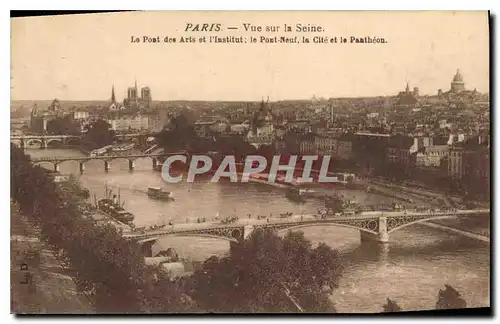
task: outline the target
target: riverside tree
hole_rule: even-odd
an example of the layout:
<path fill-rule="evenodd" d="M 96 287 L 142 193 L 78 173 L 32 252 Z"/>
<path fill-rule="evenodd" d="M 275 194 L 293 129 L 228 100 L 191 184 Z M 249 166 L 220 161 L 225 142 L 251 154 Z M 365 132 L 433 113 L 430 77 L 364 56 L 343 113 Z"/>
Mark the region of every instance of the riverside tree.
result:
<path fill-rule="evenodd" d="M 96 224 L 93 220 L 83 217 L 78 208 L 77 198 L 71 196 L 71 191 L 66 187 L 64 193 L 52 180 L 45 170 L 32 164 L 22 149 L 11 146 L 11 197 L 22 207 L 22 211 L 40 226 L 42 234 L 42 238 L 56 250 L 64 264 L 70 269 L 80 289 L 85 291 L 92 301 L 97 312 L 106 313 L 126 313 L 179 312 L 186 311 L 194 308 L 192 301 L 180 291 L 181 286 L 170 280 L 156 268 L 146 266 L 140 248 L 137 244 L 122 237 L 114 227 Z"/>
<path fill-rule="evenodd" d="M 299 307 L 308 312 L 334 312 L 335 310 L 329 298 L 338 281 L 340 274 L 340 266 L 338 253 L 323 243 L 313 248 L 311 242 L 305 239 L 302 232 L 289 232 L 283 239 L 270 231 L 259 230 L 252 233 L 249 239 L 232 246 L 230 253 L 227 257 L 213 257 L 207 260 L 199 270 L 192 277 L 191 295 L 200 307 L 209 311 L 218 312 L 297 312 Z"/>
<path fill-rule="evenodd" d="M 116 138 L 115 131 L 111 129 L 111 125 L 104 120 L 98 120 L 87 127 L 87 132 L 83 139 L 84 144 L 93 148 L 100 148 L 109 145 L 113 144 Z"/>
<path fill-rule="evenodd" d="M 462 298 L 460 293 L 450 285 L 445 285 L 445 289 L 440 290 L 438 294 L 438 299 L 436 305 L 436 309 L 459 309 L 468 307 L 466 301 Z"/>
<path fill-rule="evenodd" d="M 188 112 L 184 112 L 172 118 L 170 122 L 160 133 L 155 136 L 160 146 L 166 150 L 166 151 L 187 150 L 194 144 L 198 138 L 194 126 L 193 118 Z"/>
<path fill-rule="evenodd" d="M 383 312 L 398 312 L 402 310 L 400 306 L 395 302 L 388 298 L 387 297 L 387 302 L 384 306 L 383 304 Z"/>

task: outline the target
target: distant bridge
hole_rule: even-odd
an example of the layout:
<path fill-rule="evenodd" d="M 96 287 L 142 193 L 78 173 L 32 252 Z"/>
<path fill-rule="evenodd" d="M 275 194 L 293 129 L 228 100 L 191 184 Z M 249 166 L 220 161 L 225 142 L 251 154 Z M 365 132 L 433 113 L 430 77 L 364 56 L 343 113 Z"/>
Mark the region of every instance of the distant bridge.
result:
<path fill-rule="evenodd" d="M 56 142 L 62 144 L 79 144 L 81 140 L 81 136 L 65 135 L 19 135 L 17 136 L 11 136 L 10 139 L 11 143 L 17 145 L 22 148 L 26 147 L 33 143 L 39 143 L 41 146 L 41 148 L 47 148 L 49 143 Z"/>
<path fill-rule="evenodd" d="M 40 147 L 46 149 L 50 143 L 55 142 L 62 144 L 79 144 L 84 135 L 16 135 L 10 137 L 10 141 L 19 147 L 24 148 L 28 146 L 33 143 L 38 143 L 42 146 Z M 145 142 L 147 138 L 152 135 L 148 133 L 130 133 L 128 134 L 117 134 L 114 136 L 118 139 L 136 139 L 141 142 Z"/>
<path fill-rule="evenodd" d="M 53 157 L 32 157 L 31 160 L 34 164 L 40 163 L 47 162 L 53 163 L 54 167 L 54 171 L 59 171 L 59 164 L 63 162 L 70 161 L 75 161 L 79 162 L 80 166 L 80 172 L 83 173 L 85 168 L 85 163 L 91 160 L 104 160 L 104 167 L 105 171 L 110 171 L 111 167 L 111 161 L 118 159 L 127 159 L 129 162 L 129 169 L 130 171 L 134 170 L 135 166 L 135 160 L 138 158 L 151 158 L 153 165 L 153 169 L 156 169 L 158 165 L 158 157 L 165 157 L 175 155 L 185 155 L 185 152 L 177 152 L 175 153 L 169 153 L 131 154 L 127 153 L 121 154 L 106 155 L 94 156 L 79 156 L 65 157 L 61 156 Z"/>
<path fill-rule="evenodd" d="M 131 232 L 123 233 L 124 237 L 137 241 L 142 244 L 146 254 L 151 255 L 151 247 L 158 239 L 168 236 L 196 236 L 216 238 L 237 242 L 246 239 L 253 230 L 268 229 L 276 232 L 280 232 L 303 227 L 332 225 L 352 228 L 360 231 L 362 239 L 368 239 L 383 243 L 388 242 L 390 233 L 410 225 L 430 220 L 460 217 L 482 216 L 491 214 L 489 209 L 478 209 L 476 210 L 450 210 L 439 212 L 416 212 L 412 211 L 378 212 L 365 212 L 358 215 L 322 218 L 317 215 L 295 215 L 290 219 L 275 218 L 269 221 L 265 220 L 239 220 L 236 224 L 223 225 L 219 223 L 179 224 L 166 229 L 158 229 L 140 233 Z M 249 224 L 241 224 L 245 221 Z"/>

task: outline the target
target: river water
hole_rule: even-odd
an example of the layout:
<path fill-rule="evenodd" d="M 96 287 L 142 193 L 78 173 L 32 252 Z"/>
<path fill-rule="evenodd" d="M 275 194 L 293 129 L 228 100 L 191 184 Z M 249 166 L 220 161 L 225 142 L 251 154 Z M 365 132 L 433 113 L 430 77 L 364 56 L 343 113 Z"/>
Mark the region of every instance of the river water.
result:
<path fill-rule="evenodd" d="M 341 252 L 344 269 L 339 285 L 332 297 L 338 312 L 379 312 L 388 297 L 394 300 L 405 310 L 422 310 L 435 308 L 438 291 L 446 284 L 450 284 L 460 292 L 471 308 L 489 306 L 490 251 L 487 243 L 420 225 L 413 225 L 391 233 L 389 245 L 366 242 L 361 243 L 359 231 L 335 226 L 301 228 L 307 238 L 314 243 L 324 242 Z M 183 182 L 176 184 L 165 184 L 159 172 L 153 171 L 151 158 L 136 159 L 134 172 L 128 171 L 128 160 L 113 160 L 110 172 L 104 173 L 104 162 L 97 160 L 86 162 L 84 175 L 80 175 L 77 162 L 71 161 L 60 163 L 61 173 L 74 173 L 83 185 L 99 198 L 103 197 L 105 183 L 111 188 L 120 188 L 121 200 L 125 202 L 125 208 L 134 214 L 136 226 L 145 226 L 157 224 L 195 222 L 198 217 L 213 218 L 218 212 L 221 217 L 236 215 L 243 217 L 249 213 L 253 215 L 277 215 L 282 212 L 307 213 L 315 212 L 323 205 L 313 201 L 299 206 L 285 198 L 283 190 L 260 184 L 211 183 L 207 180 L 189 184 Z M 162 250 L 172 246 L 181 256 L 195 260 L 203 260 L 214 254 L 221 255 L 229 250 L 229 242 L 217 239 L 186 237 L 163 238 L 154 249 Z M 359 191 L 343 191 L 345 196 L 366 204 L 374 204 L 392 201 L 388 198 Z M 174 192 L 176 200 L 172 202 L 150 200 L 145 193 L 148 186 L 161 187 Z M 33 156 L 84 156 L 79 151 L 65 149 L 29 149 L 28 153 Z M 45 167 L 53 169 L 52 163 L 41 163 Z"/>

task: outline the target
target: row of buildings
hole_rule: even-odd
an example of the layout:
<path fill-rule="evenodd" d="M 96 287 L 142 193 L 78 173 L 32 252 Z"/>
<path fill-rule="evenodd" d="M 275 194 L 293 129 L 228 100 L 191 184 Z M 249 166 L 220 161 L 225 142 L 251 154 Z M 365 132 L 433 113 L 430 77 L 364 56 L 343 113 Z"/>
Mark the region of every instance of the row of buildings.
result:
<path fill-rule="evenodd" d="M 356 167 L 361 172 L 427 180 L 437 182 L 446 180 L 470 187 L 489 188 L 490 167 L 489 138 L 490 131 L 489 104 L 489 95 L 467 89 L 461 72 L 457 70 L 451 81 L 449 90 L 444 92 L 440 89 L 432 96 L 422 95 L 416 86 L 412 91 L 407 83 L 405 90 L 392 97 L 321 100 L 315 99 L 308 102 L 280 102 L 242 103 L 207 112 L 197 126 L 200 137 L 222 132 L 242 135 L 249 142 L 256 145 L 272 144 L 275 150 L 283 154 L 305 154 L 330 155 L 338 161 L 345 161 L 340 165 Z"/>
<path fill-rule="evenodd" d="M 356 133 L 335 134 L 326 136 L 313 133 L 298 135 L 287 135 L 274 141 L 276 151 L 282 154 L 323 155 L 330 155 L 338 165 L 356 172 L 368 175 L 377 175 L 402 179 L 413 179 L 435 185 L 441 185 L 440 181 L 447 181 L 456 184 L 466 190 L 475 190 L 484 194 L 489 193 L 490 181 L 490 141 L 489 134 L 480 134 L 467 138 L 460 138 L 454 134 L 444 137 L 414 137 L 379 133 L 360 132 Z"/>
<path fill-rule="evenodd" d="M 30 131 L 36 133 L 46 133 L 50 131 L 49 128 L 50 122 L 60 118 L 72 123 L 78 124 L 82 132 L 83 132 L 88 124 L 100 119 L 105 120 L 111 125 L 111 129 L 117 132 L 142 131 L 157 131 L 161 130 L 166 120 L 165 114 L 151 113 L 152 99 L 151 91 L 149 87 L 142 87 L 139 92 L 136 81 L 135 86 L 127 88 L 127 96 L 121 103 L 116 100 L 114 85 L 112 88 L 110 101 L 105 105 L 96 105 L 95 107 L 62 109 L 59 99 L 54 99 L 50 105 L 44 110 L 39 109 L 36 104 L 32 109 L 30 117 Z"/>

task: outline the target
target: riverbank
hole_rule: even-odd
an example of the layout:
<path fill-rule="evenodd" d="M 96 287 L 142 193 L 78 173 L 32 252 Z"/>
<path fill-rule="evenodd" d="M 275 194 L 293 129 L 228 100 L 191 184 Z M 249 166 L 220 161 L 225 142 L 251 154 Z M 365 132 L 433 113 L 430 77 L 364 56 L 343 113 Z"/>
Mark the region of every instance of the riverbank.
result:
<path fill-rule="evenodd" d="M 18 211 L 16 205 L 11 203 L 11 312 L 18 314 L 59 314 L 63 313 L 80 314 L 88 314 L 94 312 L 90 302 L 85 295 L 79 292 L 67 269 L 64 269 L 57 259 L 53 251 L 46 244 L 41 241 L 41 233 L 28 219 Z"/>

